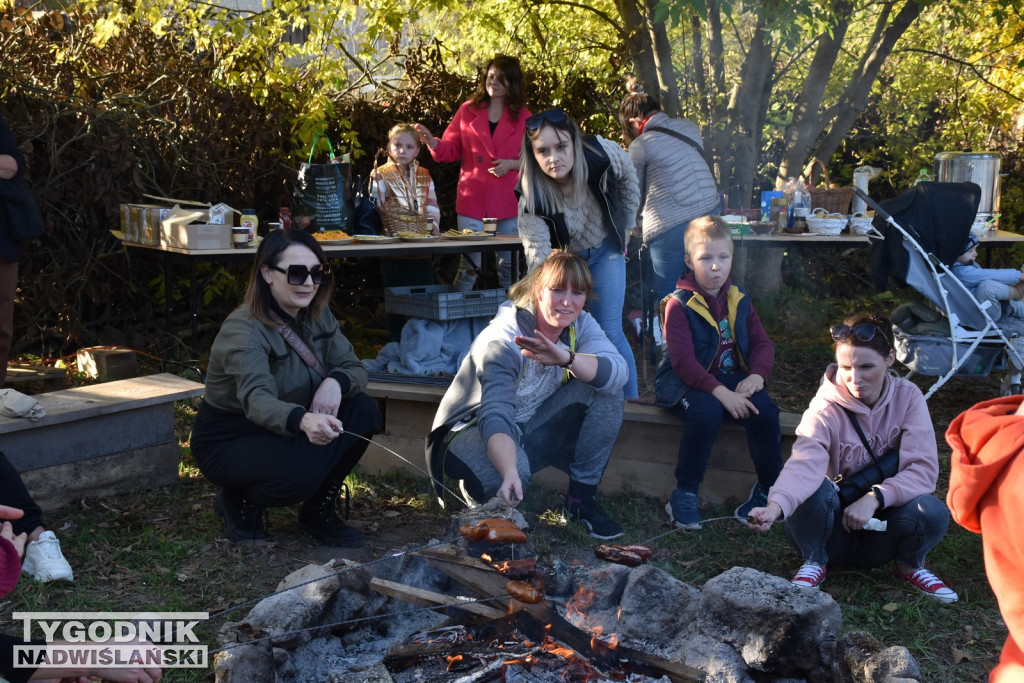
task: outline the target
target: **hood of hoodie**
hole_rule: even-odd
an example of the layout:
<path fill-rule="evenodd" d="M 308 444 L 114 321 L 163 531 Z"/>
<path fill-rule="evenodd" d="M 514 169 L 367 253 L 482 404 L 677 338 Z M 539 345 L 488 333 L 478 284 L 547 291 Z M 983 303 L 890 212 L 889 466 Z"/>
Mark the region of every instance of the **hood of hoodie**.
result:
<path fill-rule="evenodd" d="M 1024 418 L 1014 414 L 1021 402 L 1021 395 L 993 399 L 979 404 L 959 415 L 948 427 L 945 437 L 952 450 L 950 479 L 947 500 L 954 518 L 963 526 L 975 532 L 981 532 L 981 501 L 990 494 L 1024 449 Z"/>
<path fill-rule="evenodd" d="M 838 364 L 832 363 L 827 368 L 812 403 L 813 408 L 815 402 L 833 403 L 846 408 L 857 415 L 867 415 L 874 409 L 880 408 L 892 400 L 895 390 L 895 384 L 891 375 L 886 373 L 879 397 L 874 406 L 869 407 L 851 394 L 847 387 L 837 379 Z"/>

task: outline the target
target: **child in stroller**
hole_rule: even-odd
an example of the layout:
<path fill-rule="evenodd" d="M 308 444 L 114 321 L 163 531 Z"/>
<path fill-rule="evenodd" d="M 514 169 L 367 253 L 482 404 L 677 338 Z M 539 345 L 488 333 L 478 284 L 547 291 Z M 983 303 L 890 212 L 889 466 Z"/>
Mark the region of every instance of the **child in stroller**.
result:
<path fill-rule="evenodd" d="M 962 253 L 950 267 L 951 272 L 967 287 L 982 306 L 989 306 L 990 315 L 1018 349 L 1024 351 L 1024 344 L 1020 340 L 1024 334 L 1024 271 L 1008 268 L 999 269 L 982 267 L 976 262 L 979 239 L 973 233 L 968 235 Z M 1019 393 L 1020 374 L 1015 372 L 1002 378 L 1000 395 Z"/>
<path fill-rule="evenodd" d="M 963 252 L 951 266 L 951 271 L 972 293 L 983 307 L 989 301 L 993 313 L 999 310 L 999 315 L 992 315 L 1002 327 L 1005 318 L 1012 318 L 1016 320 L 1005 321 L 1012 325 L 1017 324 L 1024 326 L 1024 272 L 1009 268 L 1003 269 L 985 268 L 976 263 L 979 240 L 977 236 L 970 234 L 963 248 Z M 1023 330 L 1007 329 L 1003 331 L 1020 334 Z"/>

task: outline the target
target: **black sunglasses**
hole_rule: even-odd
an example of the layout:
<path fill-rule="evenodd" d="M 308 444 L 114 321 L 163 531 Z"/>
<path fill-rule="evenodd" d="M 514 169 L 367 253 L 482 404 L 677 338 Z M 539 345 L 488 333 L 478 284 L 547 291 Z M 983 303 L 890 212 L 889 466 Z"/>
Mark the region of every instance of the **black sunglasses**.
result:
<path fill-rule="evenodd" d="M 563 122 L 567 120 L 564 109 L 560 108 L 555 108 L 532 116 L 527 119 L 525 123 L 526 129 L 531 132 L 540 128 L 545 122 L 555 124 Z"/>
<path fill-rule="evenodd" d="M 285 269 L 275 265 L 267 264 L 271 269 L 287 275 L 287 282 L 291 285 L 301 285 L 305 284 L 307 277 L 312 279 L 312 283 L 316 285 L 320 284 L 330 275 L 331 269 L 329 265 L 325 264 L 317 265 L 310 269 L 303 265 L 290 265 Z"/>
<path fill-rule="evenodd" d="M 842 343 L 849 341 L 853 337 L 862 342 L 870 342 L 881 329 L 876 323 L 862 323 L 851 327 L 845 324 L 833 325 L 829 330 L 834 341 Z"/>

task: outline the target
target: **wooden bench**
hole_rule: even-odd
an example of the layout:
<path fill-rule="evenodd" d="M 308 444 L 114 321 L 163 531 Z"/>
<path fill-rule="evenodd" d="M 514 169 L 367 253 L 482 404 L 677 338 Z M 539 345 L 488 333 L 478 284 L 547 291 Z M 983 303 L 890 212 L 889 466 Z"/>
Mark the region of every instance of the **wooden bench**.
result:
<path fill-rule="evenodd" d="M 667 500 L 674 486 L 674 474 L 682 421 L 659 407 L 626 403 L 623 424 L 601 484 L 602 492 L 632 490 Z M 367 392 L 377 400 L 385 417 L 384 432 L 374 440 L 392 450 L 424 469 L 424 436 L 428 434 L 445 387 L 371 381 Z M 725 423 L 710 460 L 701 491 L 702 502 L 716 504 L 732 500 L 745 500 L 756 478 L 747 445 L 745 429 L 733 423 Z M 370 447 L 361 462 L 362 470 L 374 473 L 398 466 L 420 476 L 425 476 L 383 449 Z M 800 415 L 784 412 L 781 417 L 783 458 L 789 457 Z M 557 490 L 564 490 L 568 476 L 554 468 L 547 468 L 533 477 L 536 484 Z"/>
<path fill-rule="evenodd" d="M 178 476 L 180 450 L 174 431 L 174 402 L 202 395 L 205 389 L 203 384 L 165 373 L 34 395 L 46 412 L 46 417 L 34 422 L 21 418 L 0 417 L 0 448 L 20 473 L 36 501 L 45 509 L 54 509 L 84 496 L 102 496 L 127 488 L 152 488 L 176 483 Z"/>

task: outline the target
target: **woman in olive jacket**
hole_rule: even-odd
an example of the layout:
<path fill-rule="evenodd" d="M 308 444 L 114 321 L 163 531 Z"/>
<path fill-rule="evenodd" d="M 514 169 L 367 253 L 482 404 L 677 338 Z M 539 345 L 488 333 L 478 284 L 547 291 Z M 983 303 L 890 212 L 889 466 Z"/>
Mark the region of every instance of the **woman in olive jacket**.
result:
<path fill-rule="evenodd" d="M 208 368 L 205 398 L 195 421 L 191 441 L 192 451 L 203 474 L 222 489 L 214 504 L 224 518 L 228 537 L 237 541 L 258 541 L 267 538 L 262 525 L 263 509 L 304 502 L 299 514 L 299 528 L 332 546 L 359 547 L 364 541 L 362 533 L 339 519 L 334 508 L 345 478 L 362 456 L 371 437 L 383 420 L 373 400 L 363 393 L 369 377 L 327 305 L 335 282 L 320 245 L 309 234 L 299 230 L 276 230 L 261 242 L 244 303 L 225 320 L 213 345 Z"/>

